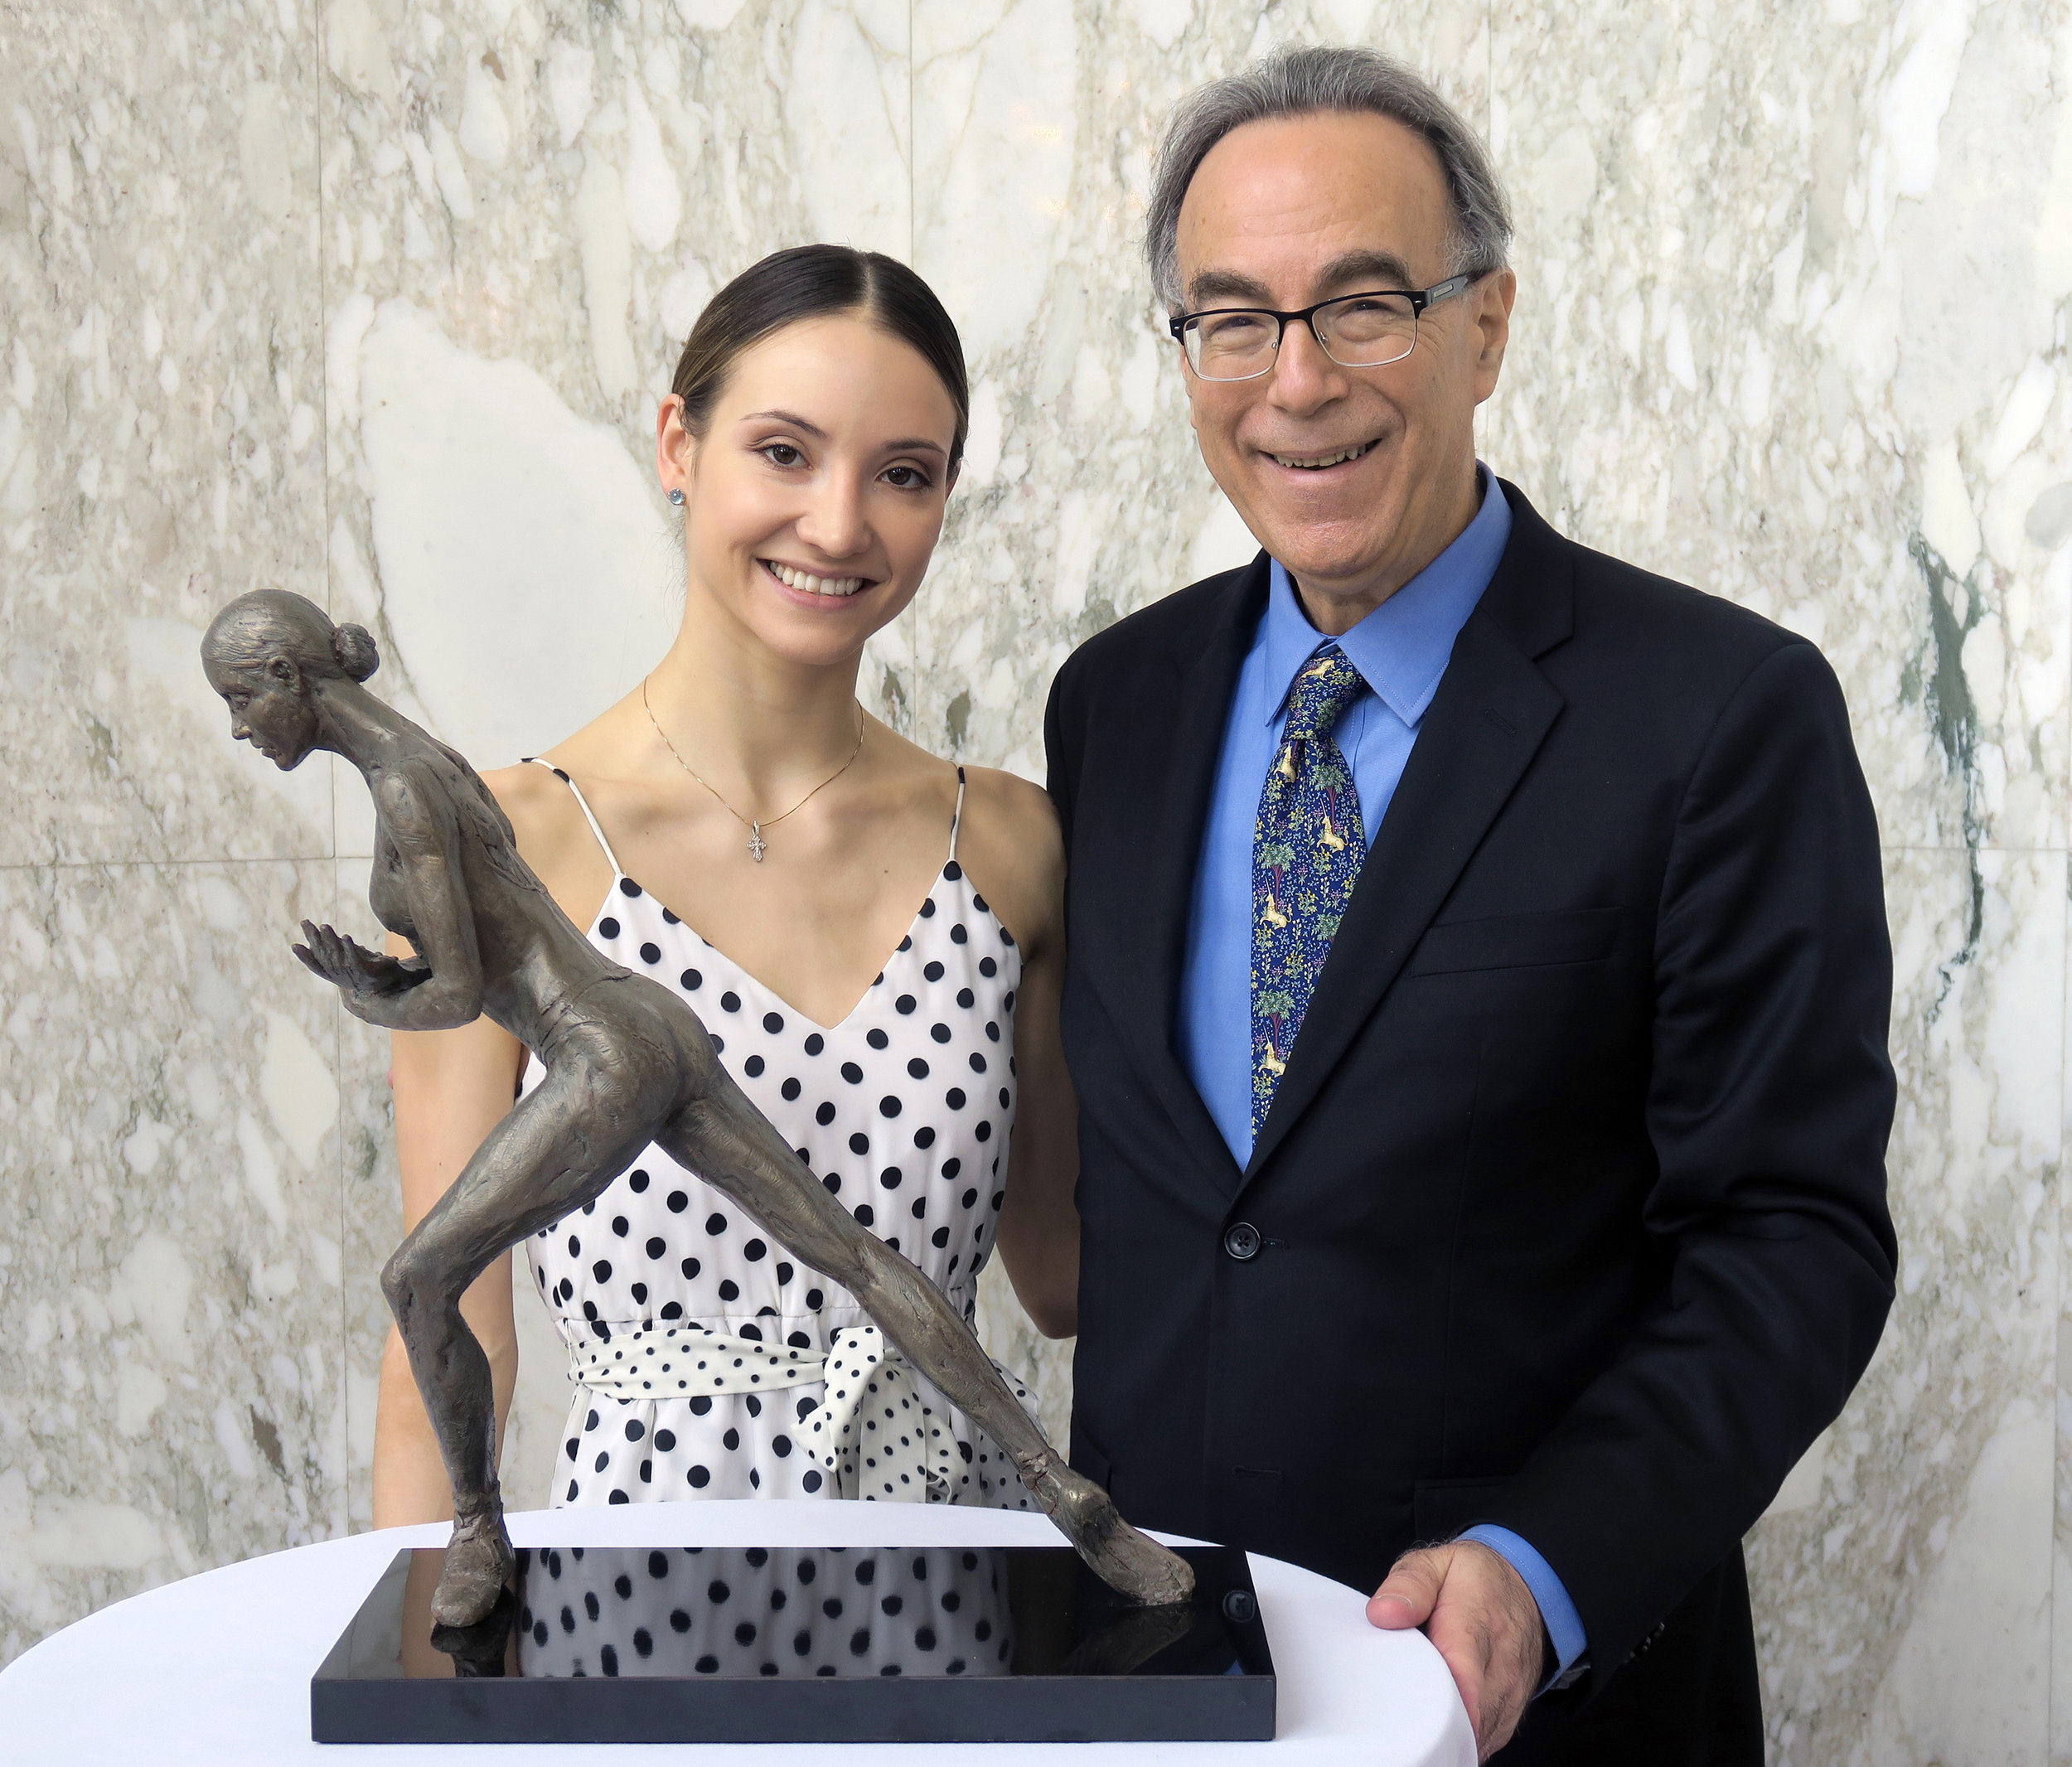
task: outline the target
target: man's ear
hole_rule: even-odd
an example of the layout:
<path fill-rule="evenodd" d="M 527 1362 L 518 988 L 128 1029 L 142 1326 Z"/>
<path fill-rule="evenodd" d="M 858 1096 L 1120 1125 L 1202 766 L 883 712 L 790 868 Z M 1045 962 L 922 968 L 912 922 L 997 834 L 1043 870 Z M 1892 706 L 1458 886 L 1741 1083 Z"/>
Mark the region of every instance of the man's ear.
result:
<path fill-rule="evenodd" d="M 1189 367 L 1184 346 L 1174 340 L 1178 361 L 1178 368 L 1186 399 L 1190 426 L 1198 434 L 1198 424 L 1196 419 L 1195 399 L 1198 380 Z"/>
<path fill-rule="evenodd" d="M 1508 347 L 1510 317 L 1517 293 L 1516 273 L 1506 267 L 1490 278 L 1479 292 L 1474 321 L 1479 346 L 1475 367 L 1478 404 L 1493 394 Z"/>

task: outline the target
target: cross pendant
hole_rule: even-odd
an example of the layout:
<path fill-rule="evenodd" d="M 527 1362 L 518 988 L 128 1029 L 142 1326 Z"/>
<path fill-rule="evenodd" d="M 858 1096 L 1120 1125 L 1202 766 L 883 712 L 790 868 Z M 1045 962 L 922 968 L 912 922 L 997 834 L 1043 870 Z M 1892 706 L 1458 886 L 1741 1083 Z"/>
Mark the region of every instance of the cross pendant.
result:
<path fill-rule="evenodd" d="M 747 844 L 755 862 L 758 864 L 762 862 L 767 844 L 760 835 L 759 821 L 752 825 L 751 838 Z"/>

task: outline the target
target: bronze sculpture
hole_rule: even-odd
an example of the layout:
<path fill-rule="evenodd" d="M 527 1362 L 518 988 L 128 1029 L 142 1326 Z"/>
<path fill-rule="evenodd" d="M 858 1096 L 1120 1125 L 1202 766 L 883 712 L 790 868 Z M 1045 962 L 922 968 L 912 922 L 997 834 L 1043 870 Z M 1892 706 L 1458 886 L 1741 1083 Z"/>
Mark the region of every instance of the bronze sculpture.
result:
<path fill-rule="evenodd" d="M 611 962 L 577 929 L 518 854 L 509 822 L 468 762 L 365 690 L 379 662 L 372 637 L 288 591 L 244 594 L 215 617 L 201 644 L 208 680 L 231 710 L 233 731 L 287 772 L 321 748 L 357 766 L 373 794 L 377 822 L 370 902 L 382 923 L 409 941 L 417 955 L 404 960 L 370 951 L 330 927 L 306 923 L 294 953 L 366 1023 L 395 1030 L 451 1029 L 486 1014 L 538 1055 L 546 1077 L 492 1130 L 459 1176 L 389 1261 L 381 1279 L 443 1458 L 454 1500 L 455 1527 L 431 1610 L 439 1624 L 466 1627 L 489 1615 L 514 1567 L 498 1484 L 489 1363 L 458 1311 L 461 1295 L 501 1251 L 594 1198 L 651 1140 L 729 1196 L 800 1261 L 850 1290 L 903 1358 L 1009 1453 L 1024 1484 L 1098 1576 L 1128 1598 L 1148 1605 L 1185 1600 L 1193 1585 L 1186 1562 L 1127 1525 L 1101 1489 L 1059 1461 L 955 1310 L 917 1268 L 866 1229 L 821 1186 L 727 1074 L 696 1014 L 666 990 Z"/>

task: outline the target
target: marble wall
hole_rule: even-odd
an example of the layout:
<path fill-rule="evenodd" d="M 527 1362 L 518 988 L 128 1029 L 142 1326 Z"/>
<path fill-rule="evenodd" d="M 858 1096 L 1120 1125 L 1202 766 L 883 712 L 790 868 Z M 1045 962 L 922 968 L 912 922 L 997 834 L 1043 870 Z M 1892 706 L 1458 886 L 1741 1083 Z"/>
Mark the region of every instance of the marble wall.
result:
<path fill-rule="evenodd" d="M 770 248 L 825 236 L 908 256 L 940 289 L 965 332 L 976 388 L 970 464 L 929 585 L 867 659 L 868 701 L 925 743 L 1037 775 L 1047 680 L 1072 645 L 1126 610 L 1252 549 L 1196 459 L 1135 244 L 1156 123 L 1180 91 L 1281 40 L 1371 41 L 1431 72 L 1489 136 L 1520 211 L 1518 332 L 1483 453 L 1576 537 L 1740 600 L 1819 641 L 1842 672 L 1887 841 L 1903 1103 L 1892 1160 L 1905 1293 L 1869 1378 L 1751 1537 L 1774 1760 L 1803 1764 L 2072 1763 L 2072 1396 L 2060 1392 L 2072 674 L 2072 0 L 44 0 L 0 8 L 0 1658 L 99 1602 L 212 1563 L 366 1523 L 380 1256 L 398 1229 L 380 1045 L 288 967 L 274 937 L 303 914 L 366 930 L 365 797 L 317 762 L 284 779 L 230 747 L 192 660 L 208 612 L 248 587 L 293 586 L 377 632 L 390 694 L 485 764 L 545 747 L 631 685 L 671 630 L 675 561 L 643 460 L 675 344 L 712 288 Z M 552 1341 L 527 1305 L 527 1383 L 507 1457 L 519 1494 L 535 1498 L 561 1395 Z M 991 1288 L 986 1329 L 1062 1421 L 1069 1371 Z"/>

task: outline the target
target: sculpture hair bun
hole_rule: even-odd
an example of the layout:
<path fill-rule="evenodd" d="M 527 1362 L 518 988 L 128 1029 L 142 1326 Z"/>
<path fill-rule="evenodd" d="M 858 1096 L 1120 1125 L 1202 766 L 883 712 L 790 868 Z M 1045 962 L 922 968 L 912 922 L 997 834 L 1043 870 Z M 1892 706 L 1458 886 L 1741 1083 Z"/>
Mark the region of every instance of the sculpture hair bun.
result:
<path fill-rule="evenodd" d="M 348 622 L 336 627 L 332 637 L 333 655 L 346 675 L 356 682 L 363 682 L 375 674 L 379 666 L 379 651 L 371 635 L 361 625 Z"/>

